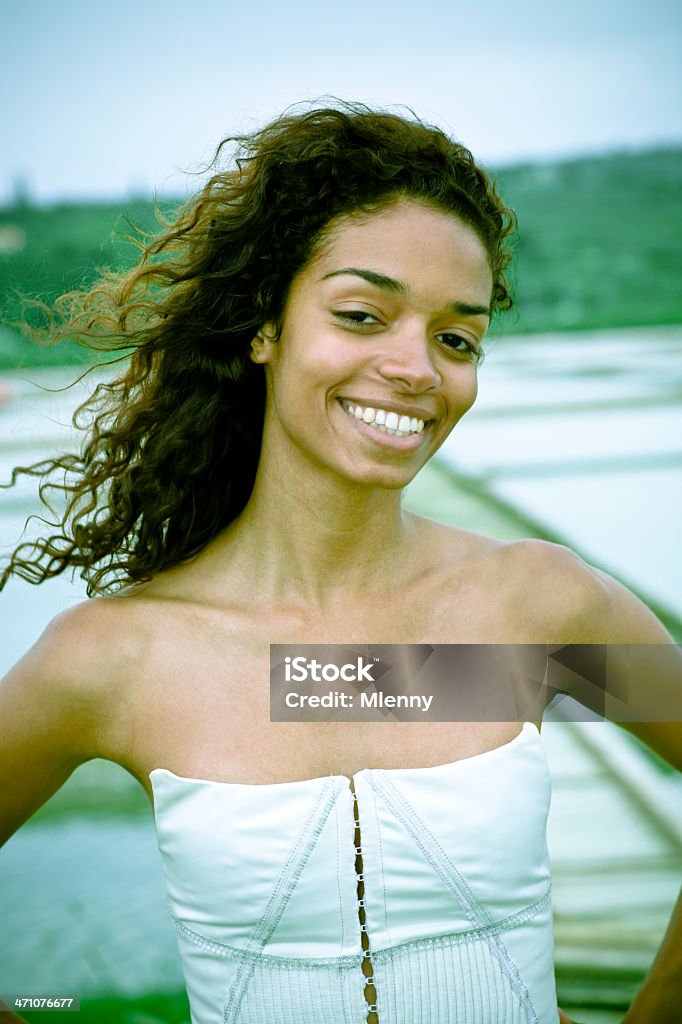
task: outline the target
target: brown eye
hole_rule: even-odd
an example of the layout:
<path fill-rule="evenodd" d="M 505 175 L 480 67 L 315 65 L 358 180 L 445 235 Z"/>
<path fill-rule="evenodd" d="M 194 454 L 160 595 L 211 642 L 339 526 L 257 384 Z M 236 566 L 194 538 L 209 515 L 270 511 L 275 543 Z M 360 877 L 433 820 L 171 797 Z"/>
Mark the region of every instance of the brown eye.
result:
<path fill-rule="evenodd" d="M 341 320 L 361 326 L 371 326 L 379 322 L 375 316 L 364 311 L 358 310 L 352 310 L 348 311 L 335 311 L 334 316 Z"/>
<path fill-rule="evenodd" d="M 447 347 L 460 352 L 468 352 L 479 358 L 479 348 L 466 338 L 457 334 L 448 332 L 444 332 L 437 336 Z"/>

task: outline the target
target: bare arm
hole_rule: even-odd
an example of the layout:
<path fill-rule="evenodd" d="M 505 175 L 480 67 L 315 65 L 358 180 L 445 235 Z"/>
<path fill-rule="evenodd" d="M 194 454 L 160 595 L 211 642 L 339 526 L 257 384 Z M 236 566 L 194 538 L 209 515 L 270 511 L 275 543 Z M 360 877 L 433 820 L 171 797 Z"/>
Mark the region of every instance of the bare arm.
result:
<path fill-rule="evenodd" d="M 682 772 L 682 720 L 671 721 L 670 718 L 682 719 L 679 709 L 682 701 L 682 649 L 669 650 L 660 648 L 665 660 L 656 654 L 651 661 L 659 671 L 637 672 L 629 682 L 629 700 L 646 710 L 659 707 L 666 721 L 628 721 L 622 725 L 670 764 Z M 681 890 L 661 945 L 649 970 L 624 1019 L 623 1024 L 676 1024 L 680 1019 L 680 1006 L 682 1002 L 682 894 Z M 633 644 L 666 644 L 667 633 L 650 612 L 618 584 L 606 579 L 605 583 L 610 599 L 609 613 L 627 622 Z"/>
<path fill-rule="evenodd" d="M 2 1013 L 2 1024 L 27 1024 L 24 1018 L 20 1017 L 10 1010 L 4 1002 L 0 998 L 0 1013 Z"/>
<path fill-rule="evenodd" d="M 47 800 L 60 788 L 78 765 L 94 757 L 107 756 L 102 723 L 106 721 L 107 671 L 100 634 L 105 625 L 101 608 L 90 608 L 89 604 L 78 606 L 56 617 L 36 643 L 0 683 L 0 846 Z"/>
<path fill-rule="evenodd" d="M 579 569 L 582 579 L 584 613 L 577 624 L 574 642 L 582 644 L 613 644 L 618 646 L 611 649 L 627 705 L 627 722 L 621 719 L 625 704 L 616 698 L 606 700 L 607 715 L 637 737 L 671 765 L 682 771 L 682 650 L 674 645 L 671 637 L 645 605 L 624 587 L 605 573 L 584 566 Z M 623 1024 L 679 1024 L 682 1001 L 682 893 L 675 907 L 665 936 L 648 973 L 623 1020 Z M 656 714 L 664 721 L 646 721 Z"/>
<path fill-rule="evenodd" d="M 0 684 L 0 846 L 63 784 L 78 765 L 98 754 L 95 673 L 88 673 L 87 641 L 85 616 L 76 608 L 71 613 L 56 617 L 38 641 L 4 678 Z M 0 1012 L 2 1022 L 24 1024 L 24 1019 L 16 1014 L 0 1000 Z"/>
<path fill-rule="evenodd" d="M 649 1024 L 654 1021 L 658 1024 L 678 1024 L 680 1017 L 680 1007 L 682 1000 L 682 891 L 681 891 L 664 938 L 652 965 L 643 983 L 623 1020 L 623 1024 Z"/>
<path fill-rule="evenodd" d="M 118 723 L 122 722 L 124 666 L 130 645 L 129 631 L 119 603 L 106 599 L 96 599 L 81 604 L 57 616 L 50 624 L 37 642 L 0 682 L 0 846 L 63 785 L 77 766 L 95 757 L 111 757 L 116 748 Z M 0 1022 L 26 1024 L 24 1020 L 0 1001 Z"/>

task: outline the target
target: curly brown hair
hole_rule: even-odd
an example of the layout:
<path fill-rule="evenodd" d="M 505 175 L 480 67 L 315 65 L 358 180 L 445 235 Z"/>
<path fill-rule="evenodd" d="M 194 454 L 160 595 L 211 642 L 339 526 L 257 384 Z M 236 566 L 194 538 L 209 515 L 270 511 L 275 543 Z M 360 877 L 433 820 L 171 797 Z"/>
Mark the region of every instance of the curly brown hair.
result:
<path fill-rule="evenodd" d="M 488 253 L 493 277 L 492 311 L 509 309 L 513 304 L 505 272 L 511 259 L 512 212 L 502 203 L 494 184 L 465 147 L 415 117 L 373 110 L 361 104 L 340 103 L 334 107 L 285 114 L 252 135 L 231 137 L 219 145 L 208 182 L 157 235 L 140 244 L 142 256 L 133 270 L 120 274 L 106 272 L 90 290 L 70 293 L 56 303 L 51 329 L 52 340 L 70 338 L 95 351 L 119 352 L 126 372 L 100 383 L 74 416 L 74 424 L 87 432 L 80 453 L 63 455 L 14 470 L 10 487 L 21 473 L 41 478 L 40 499 L 55 514 L 46 494 L 52 487 L 67 498 L 51 536 L 18 545 L 0 578 L 0 590 L 13 573 L 36 584 L 72 568 L 88 581 L 88 596 L 111 591 L 192 558 L 242 511 L 251 494 L 260 453 L 265 394 L 263 370 L 249 359 L 250 340 L 265 323 L 280 324 L 291 282 L 313 257 L 330 223 L 343 214 L 382 208 L 402 196 L 419 199 L 460 218 L 478 234 Z M 232 165 L 220 170 L 226 148 L 234 147 Z"/>

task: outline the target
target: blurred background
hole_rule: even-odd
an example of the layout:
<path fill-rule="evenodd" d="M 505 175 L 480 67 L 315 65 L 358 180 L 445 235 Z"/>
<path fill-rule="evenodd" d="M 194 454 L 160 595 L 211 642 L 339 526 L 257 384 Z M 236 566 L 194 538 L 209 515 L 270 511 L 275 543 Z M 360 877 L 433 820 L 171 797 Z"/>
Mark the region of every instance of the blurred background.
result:
<path fill-rule="evenodd" d="M 490 334 L 477 405 L 409 490 L 406 502 L 419 512 L 497 537 L 536 536 L 565 543 L 636 590 L 681 641 L 682 609 L 679 503 L 682 468 L 682 189 L 682 8 L 672 0 L 545 4 L 535 0 L 479 5 L 452 2 L 311 4 L 310 0 L 249 5 L 220 0 L 119 2 L 114 6 L 73 1 L 5 0 L 0 8 L 0 481 L 7 482 L 12 469 L 74 444 L 70 418 L 88 387 L 63 388 L 79 374 L 84 354 L 73 347 L 36 348 L 9 325 L 21 315 L 21 295 L 52 301 L 63 291 L 90 283 L 101 267 L 122 268 L 135 260 L 126 222 L 153 229 L 153 195 L 168 212 L 198 187 L 216 145 L 224 135 L 252 130 L 290 104 L 334 95 L 380 106 L 406 105 L 462 140 L 493 173 L 518 218 L 517 312 L 501 319 Z M 154 1024 L 189 1021 L 171 925 L 165 915 L 163 883 L 149 806 L 135 782 L 113 765 L 91 761 L 0 851 L 0 905 L 6 946 L 0 961 L 0 994 L 80 993 L 83 1022 Z M 555 876 L 556 958 L 560 1005 L 592 1024 L 619 1020 L 653 956 L 676 896 L 682 862 L 682 794 L 679 777 L 634 740 L 610 724 L 554 721 L 543 726 L 554 789 L 549 838 Z M 84 597 L 83 583 L 60 578 L 38 588 L 14 580 L 0 596 L 0 673 L 18 659 L 57 610 Z M 0 553 L 17 543 L 27 516 L 39 509 L 33 485 L 0 492 Z"/>

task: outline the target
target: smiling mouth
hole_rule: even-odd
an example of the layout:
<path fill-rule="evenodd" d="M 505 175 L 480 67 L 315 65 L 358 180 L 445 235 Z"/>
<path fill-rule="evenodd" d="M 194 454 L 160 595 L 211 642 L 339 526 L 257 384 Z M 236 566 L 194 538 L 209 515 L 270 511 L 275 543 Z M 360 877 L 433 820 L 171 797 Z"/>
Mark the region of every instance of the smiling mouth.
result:
<path fill-rule="evenodd" d="M 382 433 L 399 437 L 407 437 L 421 434 L 424 430 L 425 420 L 415 417 L 411 417 L 394 411 L 376 408 L 369 406 L 365 407 L 343 400 L 341 403 L 346 412 L 368 426 L 372 427 Z"/>

